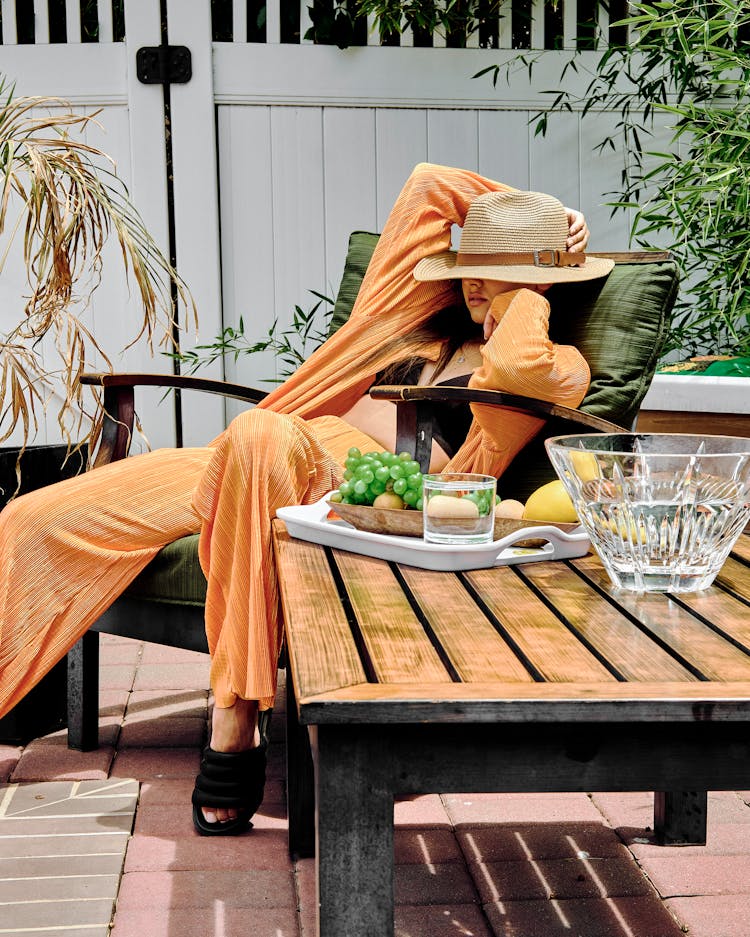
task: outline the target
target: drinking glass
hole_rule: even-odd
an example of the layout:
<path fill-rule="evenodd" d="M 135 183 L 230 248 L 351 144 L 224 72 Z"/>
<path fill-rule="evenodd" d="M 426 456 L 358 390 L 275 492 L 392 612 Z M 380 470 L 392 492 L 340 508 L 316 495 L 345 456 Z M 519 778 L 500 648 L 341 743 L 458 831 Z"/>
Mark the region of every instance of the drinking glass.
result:
<path fill-rule="evenodd" d="M 446 544 L 474 544 L 491 542 L 493 537 L 496 480 L 493 476 L 470 473 L 440 473 L 423 475 L 423 502 L 424 538 L 426 542 Z"/>

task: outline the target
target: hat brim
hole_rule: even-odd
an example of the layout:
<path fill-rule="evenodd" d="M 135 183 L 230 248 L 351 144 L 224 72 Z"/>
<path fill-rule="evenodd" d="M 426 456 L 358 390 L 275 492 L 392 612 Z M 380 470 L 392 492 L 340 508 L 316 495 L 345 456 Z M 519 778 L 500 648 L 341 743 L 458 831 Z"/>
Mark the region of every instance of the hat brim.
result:
<path fill-rule="evenodd" d="M 447 251 L 425 258 L 418 262 L 414 271 L 414 278 L 419 281 L 435 281 L 447 279 L 456 279 L 473 278 L 524 284 L 544 284 L 572 282 L 580 282 L 606 276 L 614 268 L 614 261 L 607 258 L 587 257 L 583 265 L 576 267 L 566 267 L 519 265 L 512 266 L 487 264 L 483 266 L 459 266 L 456 262 L 457 253 L 453 251 Z"/>

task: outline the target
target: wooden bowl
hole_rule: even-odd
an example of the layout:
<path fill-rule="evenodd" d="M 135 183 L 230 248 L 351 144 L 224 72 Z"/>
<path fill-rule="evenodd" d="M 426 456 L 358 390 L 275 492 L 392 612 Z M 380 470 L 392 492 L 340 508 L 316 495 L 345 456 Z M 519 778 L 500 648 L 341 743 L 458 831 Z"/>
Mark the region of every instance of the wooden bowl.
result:
<path fill-rule="evenodd" d="M 423 536 L 423 519 L 421 511 L 406 509 L 399 510 L 376 508 L 369 506 L 328 502 L 334 514 L 353 525 L 357 529 L 379 534 L 419 537 Z M 580 526 L 575 523 L 563 523 L 528 519 L 518 520 L 500 517 L 495 517 L 493 540 L 499 540 L 518 530 L 536 526 L 551 526 L 568 533 Z M 537 546 L 546 542 L 541 538 L 519 541 L 520 546 Z"/>

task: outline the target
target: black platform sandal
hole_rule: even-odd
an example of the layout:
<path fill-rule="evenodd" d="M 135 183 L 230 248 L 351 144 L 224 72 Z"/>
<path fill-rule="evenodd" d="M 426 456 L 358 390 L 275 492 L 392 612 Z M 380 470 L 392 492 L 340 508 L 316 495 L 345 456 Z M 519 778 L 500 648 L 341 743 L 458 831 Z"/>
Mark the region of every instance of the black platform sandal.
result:
<path fill-rule="evenodd" d="M 237 835 L 245 832 L 251 825 L 251 818 L 262 802 L 266 775 L 266 746 L 235 753 L 217 752 L 208 746 L 204 750 L 192 797 L 194 826 L 199 835 Z M 211 808 L 237 809 L 238 817 L 222 822 L 208 823 L 202 811 L 202 807 Z"/>

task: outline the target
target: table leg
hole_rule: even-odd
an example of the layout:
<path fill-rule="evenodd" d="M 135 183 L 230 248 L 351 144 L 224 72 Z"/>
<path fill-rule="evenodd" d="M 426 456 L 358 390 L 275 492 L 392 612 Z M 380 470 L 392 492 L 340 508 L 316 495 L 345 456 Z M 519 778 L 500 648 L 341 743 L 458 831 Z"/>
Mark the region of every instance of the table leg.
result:
<path fill-rule="evenodd" d="M 288 837 L 289 854 L 294 859 L 312 857 L 315 853 L 315 806 L 314 773 L 308 731 L 299 721 L 291 669 L 287 666 L 286 730 L 286 754 Z"/>
<path fill-rule="evenodd" d="M 705 845 L 707 834 L 707 791 L 668 791 L 654 793 L 654 828 L 657 840 L 662 845 Z"/>
<path fill-rule="evenodd" d="M 317 869 L 319 908 L 318 937 L 392 937 L 394 930 L 393 792 L 388 775 L 388 754 L 382 744 L 368 744 L 367 731 L 360 727 L 320 726 L 312 730 L 311 739 L 316 750 L 317 836 Z"/>

